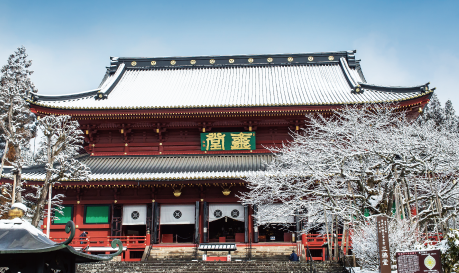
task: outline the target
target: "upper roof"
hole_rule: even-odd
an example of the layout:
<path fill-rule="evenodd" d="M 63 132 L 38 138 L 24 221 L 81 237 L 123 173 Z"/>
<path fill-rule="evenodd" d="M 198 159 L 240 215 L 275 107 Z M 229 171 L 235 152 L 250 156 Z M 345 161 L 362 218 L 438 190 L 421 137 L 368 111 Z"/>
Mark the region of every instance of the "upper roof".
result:
<path fill-rule="evenodd" d="M 290 54 L 217 56 L 143 58 L 123 58 L 113 57 L 102 82 L 98 88 L 82 93 L 55 96 L 33 95 L 31 103 L 48 108 L 69 109 L 140 109 L 236 107 L 310 105 L 331 105 L 404 101 L 425 95 L 431 92 L 426 84 L 409 87 L 393 87 L 368 84 L 365 79 L 361 70 L 359 61 L 355 59 L 354 51 Z"/>

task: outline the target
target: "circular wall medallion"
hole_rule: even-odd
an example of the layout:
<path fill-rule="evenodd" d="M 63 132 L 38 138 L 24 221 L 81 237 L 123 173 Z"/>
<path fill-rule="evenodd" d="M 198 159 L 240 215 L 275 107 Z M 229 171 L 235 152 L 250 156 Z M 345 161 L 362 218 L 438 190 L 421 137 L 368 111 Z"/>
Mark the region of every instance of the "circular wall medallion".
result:
<path fill-rule="evenodd" d="M 273 61 L 273 57 L 272 59 L 271 57 L 266 60 L 270 63 Z"/>
<path fill-rule="evenodd" d="M 135 220 L 137 220 L 139 218 L 140 214 L 138 211 L 133 211 L 131 214 L 131 218 Z"/>
<path fill-rule="evenodd" d="M 430 255 L 428 255 L 424 260 L 424 264 L 427 268 L 431 270 L 432 269 L 435 267 L 436 263 L 435 259 Z"/>
<path fill-rule="evenodd" d="M 310 56 L 308 57 L 308 61 L 313 61 L 314 59 L 314 57 Z"/>
<path fill-rule="evenodd" d="M 236 209 L 235 209 L 231 211 L 231 216 L 235 218 L 237 218 L 240 214 L 238 210 Z"/>
<path fill-rule="evenodd" d="M 222 211 L 220 210 L 216 210 L 214 211 L 214 215 L 217 219 L 218 218 L 222 217 Z"/>
<path fill-rule="evenodd" d="M 253 61 L 253 58 L 249 58 L 248 61 L 249 63 L 253 63 L 254 59 Z"/>
<path fill-rule="evenodd" d="M 234 63 L 234 59 L 229 59 L 229 63 Z"/>
<path fill-rule="evenodd" d="M 177 210 L 173 212 L 173 216 L 176 220 L 177 219 L 181 218 L 182 214 L 180 210 Z"/>
<path fill-rule="evenodd" d="M 210 59 L 209 63 L 210 61 L 210 64 L 214 64 L 215 63 L 215 59 Z"/>
<path fill-rule="evenodd" d="M 190 63 L 191 64 L 193 65 L 196 64 L 196 60 L 191 60 Z"/>
<path fill-rule="evenodd" d="M 156 61 L 151 61 L 151 65 L 156 65 Z"/>
<path fill-rule="evenodd" d="M 136 61 L 132 61 L 131 64 L 132 66 L 136 66 L 137 64 L 137 62 Z"/>
<path fill-rule="evenodd" d="M 334 56 L 330 56 L 329 55 L 328 60 L 333 61 L 334 60 Z"/>
<path fill-rule="evenodd" d="M 176 61 L 175 60 L 171 60 L 170 63 L 171 65 L 175 65 L 176 63 Z"/>
<path fill-rule="evenodd" d="M 292 62 L 293 61 L 293 57 L 288 57 L 288 62 Z"/>

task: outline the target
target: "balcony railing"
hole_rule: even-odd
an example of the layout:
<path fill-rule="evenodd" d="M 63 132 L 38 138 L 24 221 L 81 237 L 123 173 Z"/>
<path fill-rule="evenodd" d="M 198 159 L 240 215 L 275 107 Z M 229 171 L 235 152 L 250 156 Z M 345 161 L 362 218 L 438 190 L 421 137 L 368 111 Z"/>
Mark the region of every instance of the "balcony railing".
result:
<path fill-rule="evenodd" d="M 149 235 L 145 236 L 111 236 L 99 237 L 95 236 L 79 237 L 74 238 L 69 245 L 73 247 L 82 247 L 84 248 L 88 246 L 91 247 L 111 247 L 111 242 L 116 239 L 118 239 L 122 242 L 123 246 L 129 248 L 145 248 L 146 244 L 150 244 L 149 239 Z M 58 243 L 62 242 L 66 240 L 66 238 L 49 238 Z"/>

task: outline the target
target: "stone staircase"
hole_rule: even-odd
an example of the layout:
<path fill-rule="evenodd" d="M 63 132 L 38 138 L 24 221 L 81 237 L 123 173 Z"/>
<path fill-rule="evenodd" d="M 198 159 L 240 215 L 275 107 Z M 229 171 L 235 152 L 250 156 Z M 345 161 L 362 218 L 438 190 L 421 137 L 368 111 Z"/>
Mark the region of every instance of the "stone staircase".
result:
<path fill-rule="evenodd" d="M 188 272 L 192 273 L 215 272 L 290 272 L 311 272 L 309 265 L 303 262 L 273 261 L 272 262 L 264 261 L 236 262 L 237 261 L 227 262 L 203 262 L 177 261 L 169 261 L 144 262 L 115 262 L 97 263 L 79 264 L 77 270 L 78 273 L 142 273 L 165 272 Z M 335 262 L 314 262 L 316 273 L 347 273 L 342 266 Z"/>

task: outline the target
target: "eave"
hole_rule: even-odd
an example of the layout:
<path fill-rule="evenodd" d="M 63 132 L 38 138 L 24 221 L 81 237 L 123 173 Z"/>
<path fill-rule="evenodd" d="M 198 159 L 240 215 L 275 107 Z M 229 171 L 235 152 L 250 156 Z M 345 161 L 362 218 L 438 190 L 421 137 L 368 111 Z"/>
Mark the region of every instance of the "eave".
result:
<path fill-rule="evenodd" d="M 302 105 L 266 105 L 262 106 L 256 105 L 243 105 L 239 107 L 215 107 L 183 108 L 168 108 L 124 107 L 106 108 L 86 109 L 65 107 L 53 108 L 41 103 L 29 101 L 32 111 L 39 115 L 70 115 L 76 119 L 124 119 L 139 118 L 143 119 L 160 118 L 188 118 L 211 117 L 232 117 L 263 116 L 303 116 L 308 113 L 313 112 L 330 112 L 348 105 L 355 105 L 393 103 L 396 108 L 405 108 L 418 105 L 422 107 L 428 102 L 434 90 L 428 90 L 405 99 L 392 100 L 388 101 L 362 101 L 357 103 L 353 102 L 341 102 L 334 104 L 328 104 L 322 103 Z"/>

